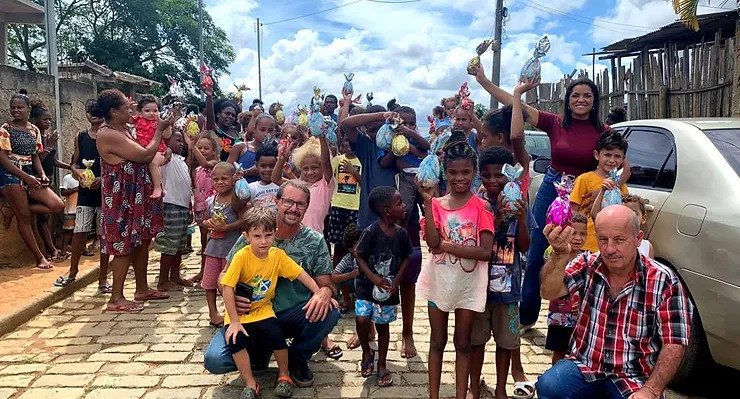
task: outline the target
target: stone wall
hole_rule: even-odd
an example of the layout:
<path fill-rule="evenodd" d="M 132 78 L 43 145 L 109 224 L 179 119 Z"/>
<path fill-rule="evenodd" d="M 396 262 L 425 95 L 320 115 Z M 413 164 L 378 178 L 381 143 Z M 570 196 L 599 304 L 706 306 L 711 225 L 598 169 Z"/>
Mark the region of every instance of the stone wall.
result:
<path fill-rule="evenodd" d="M 74 149 L 74 138 L 77 132 L 86 128 L 87 124 L 85 109 L 85 102 L 96 95 L 94 85 L 70 80 L 60 79 L 60 105 L 61 127 L 52 126 L 60 132 L 59 147 L 59 159 L 69 163 Z M 54 78 L 50 75 L 37 73 L 21 70 L 0 64 L 0 121 L 4 123 L 10 119 L 8 102 L 11 96 L 22 88 L 27 90 L 32 100 L 41 100 L 49 109 L 53 117 L 51 125 L 55 125 L 56 103 L 54 99 Z M 8 232 L 0 228 L 0 267 L 24 265 L 33 261 L 33 257 L 19 237 L 14 222 Z"/>

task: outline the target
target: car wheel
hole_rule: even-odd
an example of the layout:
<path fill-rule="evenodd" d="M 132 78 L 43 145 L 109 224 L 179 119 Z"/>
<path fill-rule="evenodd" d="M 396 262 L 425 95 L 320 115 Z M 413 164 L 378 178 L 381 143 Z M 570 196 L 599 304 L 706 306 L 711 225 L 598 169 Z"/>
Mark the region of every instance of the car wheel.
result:
<path fill-rule="evenodd" d="M 681 393 L 693 395 L 707 395 L 715 380 L 716 374 L 713 372 L 717 367 L 711 355 L 706 336 L 699 313 L 694 305 L 694 313 L 691 324 L 691 329 L 692 333 L 687 347 L 680 365 L 669 386 L 673 390 Z"/>

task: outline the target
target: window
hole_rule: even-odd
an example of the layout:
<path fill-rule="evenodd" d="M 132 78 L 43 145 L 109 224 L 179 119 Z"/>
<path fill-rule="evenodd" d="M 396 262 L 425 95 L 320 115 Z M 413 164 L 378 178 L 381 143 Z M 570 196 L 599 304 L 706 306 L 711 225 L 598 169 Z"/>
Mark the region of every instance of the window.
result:
<path fill-rule="evenodd" d="M 716 147 L 730 165 L 735 170 L 736 174 L 740 175 L 740 129 L 727 129 L 723 130 L 706 130 L 705 133 L 710 140 Z"/>
<path fill-rule="evenodd" d="M 629 145 L 627 156 L 631 169 L 632 174 L 628 182 L 632 185 L 646 187 L 653 187 L 661 189 L 670 190 L 674 187 L 676 176 L 676 155 L 672 136 L 667 131 L 642 127 L 638 127 L 629 130 L 627 138 Z"/>

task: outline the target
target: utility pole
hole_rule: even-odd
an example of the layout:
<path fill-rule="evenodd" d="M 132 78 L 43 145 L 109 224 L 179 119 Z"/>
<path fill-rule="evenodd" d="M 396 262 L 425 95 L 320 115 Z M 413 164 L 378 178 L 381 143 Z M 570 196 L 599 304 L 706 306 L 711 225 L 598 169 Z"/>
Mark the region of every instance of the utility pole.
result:
<path fill-rule="evenodd" d="M 262 100 L 262 88 L 261 65 L 261 25 L 260 20 L 261 19 L 257 18 L 257 53 L 258 75 L 258 89 L 259 99 Z"/>
<path fill-rule="evenodd" d="M 199 34 L 198 38 L 199 42 L 199 61 L 198 70 L 204 63 L 204 56 L 203 35 L 203 31 L 204 27 L 203 22 L 203 0 L 198 0 L 198 30 Z M 201 101 L 205 101 L 205 94 L 201 89 Z"/>
<path fill-rule="evenodd" d="M 493 50 L 493 59 L 491 75 L 491 80 L 496 86 L 500 85 L 501 43 L 502 39 L 503 17 L 503 0 L 496 0 L 494 35 Z M 490 109 L 493 110 L 498 108 L 498 101 L 491 95 L 490 104 Z"/>
<path fill-rule="evenodd" d="M 55 117 L 55 130 L 62 131 L 61 120 L 61 104 L 59 84 L 58 55 L 56 29 L 56 11 L 54 7 L 54 2 L 47 0 L 44 5 L 45 9 L 45 29 L 47 48 L 47 62 L 48 68 L 47 73 L 53 76 L 54 80 L 54 95 Z M 70 155 L 64 150 L 66 146 L 59 146 L 60 150 L 59 159 L 70 159 Z M 56 180 L 59 181 L 59 169 L 55 168 L 55 172 Z"/>

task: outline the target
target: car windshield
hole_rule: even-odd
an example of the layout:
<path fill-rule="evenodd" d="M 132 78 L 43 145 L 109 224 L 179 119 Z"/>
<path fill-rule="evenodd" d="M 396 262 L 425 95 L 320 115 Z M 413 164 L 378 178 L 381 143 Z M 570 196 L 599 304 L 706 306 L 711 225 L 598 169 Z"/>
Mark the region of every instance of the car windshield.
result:
<path fill-rule="evenodd" d="M 527 133 L 525 136 L 526 141 L 525 145 L 526 145 L 527 152 L 531 155 L 534 160 L 540 157 L 544 157 L 549 158 L 551 155 L 550 142 L 548 136 L 544 134 L 537 134 Z"/>
<path fill-rule="evenodd" d="M 721 130 L 706 130 L 704 131 L 707 136 L 739 176 L 740 176 L 740 129 L 723 129 Z"/>

